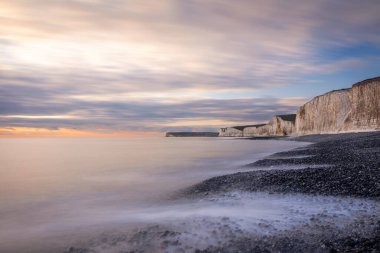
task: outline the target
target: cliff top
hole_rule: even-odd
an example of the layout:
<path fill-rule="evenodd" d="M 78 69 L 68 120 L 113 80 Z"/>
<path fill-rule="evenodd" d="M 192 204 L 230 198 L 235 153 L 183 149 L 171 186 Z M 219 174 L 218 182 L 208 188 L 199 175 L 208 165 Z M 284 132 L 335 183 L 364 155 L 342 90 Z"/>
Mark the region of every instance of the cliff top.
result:
<path fill-rule="evenodd" d="M 332 90 L 321 95 L 319 95 L 313 98 L 316 98 L 324 96 L 328 94 L 336 92 L 347 91 L 351 90 L 351 88 L 341 88 L 343 89 Z"/>
<path fill-rule="evenodd" d="M 361 85 L 365 85 L 372 82 L 380 82 L 380 76 L 378 77 L 376 77 L 368 79 L 358 82 L 354 84 L 353 84 L 351 88 L 346 88 L 335 90 L 330 91 L 325 93 L 321 95 L 316 96 L 306 103 L 304 105 L 308 104 L 309 103 L 315 99 L 329 94 L 331 93 L 343 91 L 347 91 L 351 90 L 352 87 Z"/>
<path fill-rule="evenodd" d="M 276 115 L 276 117 L 278 117 L 285 121 L 288 121 L 295 122 L 296 118 L 296 114 L 287 114 L 285 115 Z"/>
<path fill-rule="evenodd" d="M 380 82 L 380 76 L 378 77 L 376 77 L 364 80 L 356 83 L 352 85 L 352 87 L 356 86 L 363 85 L 373 82 Z"/>
<path fill-rule="evenodd" d="M 168 132 L 164 135 L 167 137 L 216 137 L 220 134 L 217 132 Z"/>
<path fill-rule="evenodd" d="M 231 127 L 242 131 L 245 129 L 243 128 L 252 127 L 258 127 L 266 125 L 267 124 L 254 124 L 256 125 L 251 125 L 237 126 L 235 126 Z"/>
<path fill-rule="evenodd" d="M 338 92 L 347 91 L 351 90 L 351 88 L 342 88 L 344 89 L 333 90 L 325 93 L 321 95 L 316 96 L 311 99 L 303 105 L 301 107 L 306 105 L 307 104 L 311 103 L 313 101 L 318 98 L 325 96 L 332 93 Z"/>

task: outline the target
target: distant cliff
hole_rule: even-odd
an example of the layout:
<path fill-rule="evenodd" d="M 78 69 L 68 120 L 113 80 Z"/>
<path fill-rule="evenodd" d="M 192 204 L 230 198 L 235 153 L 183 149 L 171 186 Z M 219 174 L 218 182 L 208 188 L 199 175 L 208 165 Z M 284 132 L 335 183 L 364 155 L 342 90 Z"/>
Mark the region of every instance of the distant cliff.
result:
<path fill-rule="evenodd" d="M 239 126 L 221 128 L 219 132 L 219 136 L 224 137 L 242 137 L 265 136 L 282 136 L 291 135 L 295 130 L 295 122 L 296 114 L 289 114 L 287 115 L 277 115 L 272 118 L 267 124 L 262 124 Z"/>
<path fill-rule="evenodd" d="M 380 77 L 366 80 L 353 85 L 352 88 L 340 90 L 332 91 L 320 96 L 316 97 L 298 109 L 296 119 L 296 134 L 299 135 L 325 133 L 332 133 L 367 130 L 375 130 L 380 128 Z"/>
<path fill-rule="evenodd" d="M 166 137 L 218 137 L 219 134 L 216 132 L 167 132 L 166 135 Z"/>
<path fill-rule="evenodd" d="M 243 135 L 243 136 L 247 137 L 256 136 L 282 136 L 291 135 L 294 133 L 295 129 L 295 124 L 296 114 L 290 114 L 286 115 L 277 115 L 272 118 L 267 124 L 254 126 L 255 127 L 248 127 L 244 128 Z"/>
<path fill-rule="evenodd" d="M 243 137 L 244 135 L 244 129 L 250 127 L 254 128 L 257 127 L 263 126 L 266 124 L 262 124 L 258 125 L 253 125 L 237 126 L 221 128 L 219 132 L 219 137 Z"/>
<path fill-rule="evenodd" d="M 300 135 L 323 132 L 323 133 L 336 132 L 347 129 L 347 118 L 351 110 L 351 100 L 350 98 L 351 92 L 350 88 L 342 90 L 332 91 L 320 96 L 316 97 L 298 109 L 296 119 L 296 133 Z"/>
<path fill-rule="evenodd" d="M 298 135 L 359 131 L 380 130 L 380 76 L 354 84 L 351 88 L 332 91 L 314 98 L 299 108 L 296 114 L 282 115 L 276 115 L 266 124 L 240 126 L 221 128 L 219 132 L 219 136 L 245 137 L 258 136 L 275 136 Z"/>

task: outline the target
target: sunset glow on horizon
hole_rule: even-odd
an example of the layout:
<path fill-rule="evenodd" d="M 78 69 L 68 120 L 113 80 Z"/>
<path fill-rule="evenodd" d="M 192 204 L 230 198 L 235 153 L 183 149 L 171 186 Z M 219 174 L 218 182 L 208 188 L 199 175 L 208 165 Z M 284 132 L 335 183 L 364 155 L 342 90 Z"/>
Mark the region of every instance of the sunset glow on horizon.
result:
<path fill-rule="evenodd" d="M 136 132 L 118 131 L 106 132 L 103 130 L 97 130 L 87 131 L 83 130 L 62 128 L 58 129 L 35 128 L 25 127 L 2 127 L 0 130 L 0 138 L 26 138 L 30 137 L 37 138 L 45 137 L 52 138 L 62 137 L 79 138 L 90 138 L 94 137 L 98 138 L 115 137 L 126 137 L 130 138 L 139 137 L 158 137 L 163 135 L 158 132 Z"/>
<path fill-rule="evenodd" d="M 374 0 L 356 1 L 303 1 L 297 0 L 251 1 L 243 0 L 233 1 L 167 0 L 159 1 L 137 0 L 124 1 L 76 0 L 71 1 L 17 0 L 1 0 L 0 8 L 0 137 L 21 136 L 85 137 L 124 136 L 158 136 L 167 131 L 216 131 L 219 127 L 267 122 L 275 114 L 294 113 L 298 107 L 315 96 L 336 89 L 350 87 L 353 83 L 379 75 L 380 71 L 380 4 Z"/>

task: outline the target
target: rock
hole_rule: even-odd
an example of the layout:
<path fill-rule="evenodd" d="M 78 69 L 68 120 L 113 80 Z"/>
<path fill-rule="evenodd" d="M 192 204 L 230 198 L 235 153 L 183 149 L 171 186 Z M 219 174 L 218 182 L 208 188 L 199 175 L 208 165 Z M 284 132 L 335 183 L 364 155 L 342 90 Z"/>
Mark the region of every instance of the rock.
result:
<path fill-rule="evenodd" d="M 243 132 L 243 136 L 247 137 L 256 136 L 281 136 L 292 135 L 295 131 L 295 124 L 296 114 L 289 114 L 287 115 L 278 115 L 274 116 L 268 124 L 252 126 L 244 128 Z"/>
<path fill-rule="evenodd" d="M 351 101 L 350 97 L 351 91 L 350 89 L 345 89 L 343 90 L 333 91 L 320 96 L 316 97 L 298 109 L 296 120 L 296 134 L 301 135 L 319 133 L 337 132 L 349 128 L 346 122 L 351 110 Z"/>
<path fill-rule="evenodd" d="M 266 124 L 228 127 L 220 129 L 219 136 L 226 137 L 245 137 L 280 136 L 317 134 L 361 131 L 380 130 L 380 76 L 354 84 L 351 88 L 332 91 L 320 96 L 314 98 L 299 108 L 296 114 L 282 115 L 276 115 Z"/>
<path fill-rule="evenodd" d="M 221 128 L 219 132 L 219 137 L 243 137 L 243 128 L 244 130 L 245 126 L 233 126 L 235 127 L 231 127 Z"/>
<path fill-rule="evenodd" d="M 351 114 L 352 128 L 357 130 L 366 129 L 374 129 L 380 127 L 380 78 L 376 78 L 368 80 L 356 84 L 352 86 L 352 99 Z"/>
<path fill-rule="evenodd" d="M 358 131 L 363 130 L 374 130 L 380 128 L 380 77 L 363 81 L 353 85 L 352 88 L 332 91 L 320 96 L 316 97 L 298 109 L 296 119 L 296 134 L 299 135 Z"/>

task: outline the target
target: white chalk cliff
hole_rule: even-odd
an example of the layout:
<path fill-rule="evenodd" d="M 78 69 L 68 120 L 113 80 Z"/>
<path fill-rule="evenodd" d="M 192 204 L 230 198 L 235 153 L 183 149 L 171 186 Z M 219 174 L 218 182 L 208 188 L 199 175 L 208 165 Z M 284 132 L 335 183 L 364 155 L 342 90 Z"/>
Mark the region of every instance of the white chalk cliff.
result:
<path fill-rule="evenodd" d="M 254 136 L 282 136 L 291 135 L 294 133 L 295 129 L 295 119 L 296 115 L 294 114 L 291 114 L 287 115 L 277 115 L 272 118 L 268 123 L 268 124 L 253 126 L 245 127 L 243 130 L 243 136 L 249 137 Z"/>
<path fill-rule="evenodd" d="M 373 78 L 354 84 L 351 88 L 329 92 L 323 95 L 316 97 L 298 109 L 296 119 L 296 135 L 345 132 L 369 130 L 378 130 L 380 127 L 380 78 Z"/>
<path fill-rule="evenodd" d="M 262 136 L 274 136 L 297 135 L 348 132 L 363 131 L 380 130 L 380 76 L 354 84 L 351 88 L 333 91 L 327 93 L 316 97 L 299 108 L 296 114 L 282 115 L 274 116 L 270 122 L 266 124 L 222 128 L 219 133 L 219 136 L 237 136 L 241 137 Z"/>

